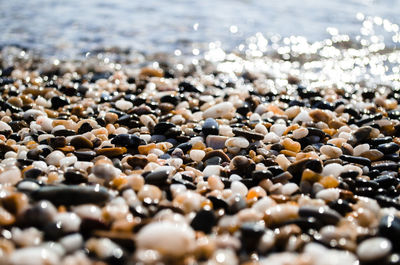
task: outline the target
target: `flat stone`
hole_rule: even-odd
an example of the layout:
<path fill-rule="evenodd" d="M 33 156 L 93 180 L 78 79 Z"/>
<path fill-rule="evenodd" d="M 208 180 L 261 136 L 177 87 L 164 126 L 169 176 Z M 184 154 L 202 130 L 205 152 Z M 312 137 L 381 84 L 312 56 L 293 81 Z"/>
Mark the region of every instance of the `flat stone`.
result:
<path fill-rule="evenodd" d="M 47 200 L 51 202 L 56 205 L 75 205 L 92 203 L 93 204 L 102 204 L 110 199 L 110 196 L 106 188 L 99 186 L 85 186 L 69 185 L 67 186 L 45 186 L 31 193 L 31 195 L 34 200 Z"/>
<path fill-rule="evenodd" d="M 80 149 L 84 148 L 91 149 L 93 148 L 93 144 L 90 140 L 83 136 L 79 135 L 74 137 L 73 137 L 70 142 L 70 145 L 74 146 L 76 149 Z"/>
<path fill-rule="evenodd" d="M 328 225 L 336 225 L 339 221 L 341 219 L 341 215 L 339 213 L 334 210 L 325 207 L 307 206 L 303 206 L 299 208 L 299 215 L 302 217 L 313 217 Z"/>
<path fill-rule="evenodd" d="M 116 157 L 125 154 L 127 151 L 128 150 L 124 147 L 116 147 L 112 148 L 104 148 L 96 150 L 96 154 L 99 155 L 103 155 L 109 157 Z"/>
<path fill-rule="evenodd" d="M 246 138 L 249 141 L 255 140 L 253 141 L 263 140 L 265 136 L 263 134 L 237 128 L 233 128 L 232 131 L 236 137 L 237 136 L 238 136 Z"/>

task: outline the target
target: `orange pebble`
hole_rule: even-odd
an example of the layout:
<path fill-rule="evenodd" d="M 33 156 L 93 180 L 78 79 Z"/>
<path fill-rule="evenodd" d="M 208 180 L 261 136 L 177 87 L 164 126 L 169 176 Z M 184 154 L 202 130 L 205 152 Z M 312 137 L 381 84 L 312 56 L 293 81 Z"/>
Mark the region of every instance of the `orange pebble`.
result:
<path fill-rule="evenodd" d="M 289 138 L 285 138 L 282 142 L 283 147 L 288 150 L 292 151 L 296 153 L 300 152 L 301 148 L 301 144 Z"/>
<path fill-rule="evenodd" d="M 321 184 L 327 189 L 328 188 L 334 188 L 338 187 L 339 183 L 339 182 L 335 177 L 331 176 L 325 176 L 327 177 L 323 177 L 319 182 Z"/>
<path fill-rule="evenodd" d="M 259 186 L 255 186 L 257 187 L 252 187 L 248 192 L 246 199 L 250 201 L 251 200 L 257 199 L 261 197 L 265 197 L 267 195 L 265 190 Z"/>
<path fill-rule="evenodd" d="M 309 169 L 305 169 L 302 174 L 302 176 L 301 180 L 304 181 L 308 181 L 312 183 L 317 182 L 321 179 L 321 176 L 313 171 Z"/>

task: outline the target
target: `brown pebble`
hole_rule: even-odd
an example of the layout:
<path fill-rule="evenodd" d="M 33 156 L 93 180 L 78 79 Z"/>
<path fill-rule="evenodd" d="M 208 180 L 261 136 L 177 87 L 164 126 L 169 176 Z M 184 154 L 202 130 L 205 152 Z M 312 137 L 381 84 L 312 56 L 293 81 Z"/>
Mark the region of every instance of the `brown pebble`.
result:
<path fill-rule="evenodd" d="M 318 122 L 322 121 L 323 122 L 328 123 L 330 119 L 330 117 L 325 111 L 318 109 L 314 109 L 316 110 L 311 110 L 309 113 L 310 117 L 312 118 L 314 122 Z"/>
<path fill-rule="evenodd" d="M 224 162 L 228 162 L 232 161 L 230 159 L 222 150 L 218 149 L 219 150 L 215 150 L 208 152 L 207 152 L 202 161 L 204 162 L 205 161 L 210 158 L 215 156 L 220 157 L 223 161 Z"/>
<path fill-rule="evenodd" d="M 156 148 L 156 144 L 154 143 L 150 143 L 152 144 L 142 145 L 138 146 L 138 150 L 140 154 L 147 155 L 152 149 Z"/>
<path fill-rule="evenodd" d="M 364 152 L 359 156 L 364 157 L 370 159 L 372 161 L 376 161 L 382 158 L 385 155 L 382 152 L 376 149 L 371 149 L 369 150 Z"/>
<path fill-rule="evenodd" d="M 104 148 L 97 150 L 96 151 L 97 155 L 103 155 L 109 157 L 116 157 L 126 153 L 127 151 L 128 150 L 124 147 L 116 147 L 112 148 Z"/>
<path fill-rule="evenodd" d="M 135 155 L 127 158 L 127 163 L 134 168 L 139 167 L 143 168 L 147 165 L 148 161 L 146 157 L 144 156 Z"/>
<path fill-rule="evenodd" d="M 91 149 L 93 148 L 93 144 L 90 140 L 83 136 L 79 135 L 73 137 L 70 142 L 70 145 L 75 147 L 75 149 L 80 149 L 84 148 Z"/>

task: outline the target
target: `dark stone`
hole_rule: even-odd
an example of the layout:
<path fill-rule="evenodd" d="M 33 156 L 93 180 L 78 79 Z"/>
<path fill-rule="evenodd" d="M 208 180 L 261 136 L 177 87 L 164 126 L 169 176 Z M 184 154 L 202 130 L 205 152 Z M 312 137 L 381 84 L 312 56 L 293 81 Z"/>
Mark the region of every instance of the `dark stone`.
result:
<path fill-rule="evenodd" d="M 90 161 L 96 157 L 96 152 L 92 150 L 78 150 L 80 151 L 75 151 L 74 154 L 78 159 L 80 161 Z"/>
<path fill-rule="evenodd" d="M 127 163 L 134 168 L 138 167 L 143 168 L 147 165 L 148 161 L 146 157 L 144 156 L 132 156 L 127 159 Z"/>
<path fill-rule="evenodd" d="M 145 145 L 146 143 L 144 140 L 137 136 L 132 134 L 118 134 L 120 135 L 116 135 L 111 141 L 111 143 L 117 145 L 117 146 L 121 146 L 129 148 L 136 148 L 140 145 Z"/>
<path fill-rule="evenodd" d="M 377 147 L 379 145 L 392 142 L 392 137 L 388 136 L 386 137 L 374 138 L 370 139 L 367 141 L 369 145 L 370 144 L 373 147 Z"/>
<path fill-rule="evenodd" d="M 165 135 L 166 132 L 170 129 L 176 127 L 176 125 L 172 123 L 168 122 L 161 122 L 155 125 L 153 130 L 153 134 L 161 135 Z"/>
<path fill-rule="evenodd" d="M 24 178 L 28 178 L 35 179 L 40 176 L 43 172 L 39 169 L 35 168 L 31 168 L 31 169 L 25 171 L 23 175 L 24 175 Z"/>
<path fill-rule="evenodd" d="M 59 108 L 70 104 L 69 100 L 67 99 L 69 98 L 54 96 L 56 97 L 51 98 L 52 109 L 58 110 L 57 109 Z"/>
<path fill-rule="evenodd" d="M 376 163 L 371 166 L 371 170 L 378 170 L 379 172 L 388 171 L 395 171 L 397 172 L 399 166 L 398 163 L 392 162 L 385 162 L 381 163 Z"/>
<path fill-rule="evenodd" d="M 215 210 L 217 209 L 221 209 L 221 208 L 225 210 L 226 210 L 230 207 L 229 206 L 226 201 L 220 198 L 218 198 L 214 196 L 208 196 L 207 198 L 211 201 L 213 205 L 213 209 Z"/>
<path fill-rule="evenodd" d="M 193 85 L 187 82 L 183 81 L 184 82 L 179 83 L 178 88 L 179 86 L 180 91 L 185 92 L 190 92 L 201 93 L 202 91 L 197 88 Z"/>
<path fill-rule="evenodd" d="M 223 162 L 230 162 L 230 158 L 222 150 L 218 149 L 216 150 L 212 150 L 214 151 L 207 152 L 202 161 L 204 162 L 205 161 L 212 157 L 219 157 L 221 158 Z"/>
<path fill-rule="evenodd" d="M 49 241 L 56 241 L 62 237 L 66 234 L 63 229 L 62 224 L 61 222 L 51 222 L 53 223 L 49 223 L 44 226 L 43 231 L 45 235 L 45 239 Z"/>
<path fill-rule="evenodd" d="M 247 252 L 249 253 L 257 249 L 259 241 L 265 232 L 265 230 L 264 226 L 259 223 L 245 223 L 240 226 L 241 236 L 242 248 Z"/>
<path fill-rule="evenodd" d="M 342 215 L 343 216 L 344 216 L 348 213 L 353 211 L 353 210 L 348 201 L 341 199 L 337 199 L 339 200 L 333 201 L 328 204 L 330 208 L 336 211 Z"/>
<path fill-rule="evenodd" d="M 80 149 L 84 148 L 91 149 L 93 148 L 93 144 L 90 140 L 85 137 L 81 135 L 80 135 L 73 137 L 70 142 L 70 145 L 75 147 L 75 149 Z"/>
<path fill-rule="evenodd" d="M 322 207 L 308 206 L 304 206 L 299 208 L 299 215 L 302 217 L 313 217 L 325 224 L 330 225 L 336 225 L 339 221 L 341 219 L 341 215 L 336 211 L 331 209 L 329 209 Z"/>
<path fill-rule="evenodd" d="M 372 128 L 369 126 L 364 126 L 356 130 L 353 134 L 353 135 L 359 143 L 369 138 L 370 132 L 371 134 Z"/>
<path fill-rule="evenodd" d="M 250 141 L 253 140 L 257 141 L 259 140 L 263 140 L 265 135 L 251 131 L 249 131 L 237 128 L 233 128 L 232 132 L 236 135 L 234 136 L 241 136 L 245 138 Z"/>
<path fill-rule="evenodd" d="M 202 133 L 203 131 L 204 136 L 213 135 L 218 135 L 219 133 L 219 126 L 215 119 L 211 118 L 207 118 L 203 124 L 202 129 Z"/>
<path fill-rule="evenodd" d="M 294 224 L 300 227 L 302 230 L 303 231 L 307 233 L 310 230 L 318 230 L 323 227 L 323 223 L 313 217 L 309 217 L 305 218 L 306 217 L 302 217 L 294 219 L 293 219 L 283 223 L 282 226 L 293 224 Z"/>
<path fill-rule="evenodd" d="M 399 184 L 399 180 L 395 177 L 390 175 L 381 175 L 374 179 L 375 182 L 378 183 L 379 187 L 384 188 L 388 188 L 393 185 L 397 185 Z"/>
<path fill-rule="evenodd" d="M 219 165 L 223 162 L 222 158 L 218 156 L 213 156 L 215 157 L 211 157 L 204 161 L 204 167 L 205 167 L 209 165 Z"/>
<path fill-rule="evenodd" d="M 400 219 L 397 217 L 392 215 L 388 215 L 381 218 L 378 228 L 379 234 L 379 235 L 388 238 L 391 242 L 396 250 L 399 250 L 400 246 L 400 241 L 398 240 L 400 237 Z"/>
<path fill-rule="evenodd" d="M 352 163 L 358 164 L 370 167 L 371 165 L 371 160 L 367 158 L 363 157 L 355 156 L 346 155 L 342 155 L 341 154 L 340 159 L 347 162 Z"/>
<path fill-rule="evenodd" d="M 176 106 L 179 102 L 179 97 L 170 95 L 165 95 L 160 98 L 160 102 L 163 102 L 170 103 Z"/>
<path fill-rule="evenodd" d="M 379 144 L 376 148 L 384 154 L 391 154 L 397 152 L 400 148 L 400 146 L 397 144 L 393 142 L 389 143 Z"/>
<path fill-rule="evenodd" d="M 31 193 L 31 195 L 34 200 L 47 200 L 51 202 L 56 205 L 76 205 L 88 203 L 98 204 L 102 204 L 108 200 L 110 196 L 106 188 L 99 186 L 84 186 L 70 185 L 68 186 L 45 186 Z"/>
<path fill-rule="evenodd" d="M 216 217 L 213 211 L 207 210 L 200 210 L 193 219 L 190 225 L 193 229 L 197 231 L 201 231 L 207 234 L 211 233 L 212 229 L 212 228 L 216 223 Z"/>
<path fill-rule="evenodd" d="M 252 172 L 252 179 L 258 183 L 259 182 L 262 180 L 267 179 L 272 179 L 273 175 L 270 170 L 257 170 Z"/>
<path fill-rule="evenodd" d="M 72 130 L 66 129 L 61 129 L 56 131 L 52 134 L 57 137 L 58 136 L 66 136 L 64 137 L 76 135 L 76 132 Z"/>
<path fill-rule="evenodd" d="M 41 228 L 52 221 L 53 217 L 50 208 L 52 205 L 45 201 L 42 201 L 37 203 L 23 212 L 23 213 L 18 220 L 21 226 L 25 227 L 29 227 L 31 226 L 39 228 Z"/>
<path fill-rule="evenodd" d="M 60 148 L 65 146 L 67 142 L 65 136 L 57 136 L 59 137 L 54 137 L 48 138 L 48 143 L 51 147 L 56 148 Z"/>
<path fill-rule="evenodd" d="M 232 215 L 236 214 L 237 213 L 241 210 L 246 208 L 247 207 L 247 203 L 246 202 L 242 196 L 234 196 L 233 199 L 233 203 L 232 201 L 230 205 L 226 212 L 227 214 Z"/>
<path fill-rule="evenodd" d="M 359 172 L 358 171 L 354 171 L 350 170 L 351 171 L 342 172 L 340 175 L 340 177 L 344 178 L 348 178 L 355 179 L 359 174 Z"/>
<path fill-rule="evenodd" d="M 293 176 L 290 172 L 286 171 L 287 172 L 284 172 L 276 176 L 275 176 L 271 179 L 273 183 L 285 183 L 289 180 L 293 178 Z"/>
<path fill-rule="evenodd" d="M 146 183 L 146 184 L 150 184 L 158 186 L 161 186 L 167 183 L 168 177 L 170 173 L 169 171 L 165 170 L 159 170 L 161 171 L 156 171 L 148 173 L 144 178 Z"/>
<path fill-rule="evenodd" d="M 64 177 L 65 179 L 63 183 L 68 184 L 76 184 L 87 183 L 88 181 L 87 174 L 85 171 L 77 170 L 73 168 L 70 168 L 69 170 L 68 168 L 64 174 Z"/>
<path fill-rule="evenodd" d="M 89 132 L 93 130 L 93 127 L 89 124 L 91 123 L 86 122 L 84 123 L 80 126 L 78 130 L 78 134 L 83 134 L 87 132 Z"/>

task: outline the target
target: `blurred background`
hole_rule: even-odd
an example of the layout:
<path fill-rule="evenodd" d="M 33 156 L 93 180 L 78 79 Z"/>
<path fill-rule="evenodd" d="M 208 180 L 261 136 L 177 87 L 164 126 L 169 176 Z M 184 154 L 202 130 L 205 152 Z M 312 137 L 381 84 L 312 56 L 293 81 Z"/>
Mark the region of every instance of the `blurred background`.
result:
<path fill-rule="evenodd" d="M 213 41 L 227 50 L 236 49 L 249 38 L 258 33 L 268 38 L 277 38 L 293 36 L 302 36 L 311 42 L 321 40 L 333 34 L 348 34 L 352 39 L 356 39 L 366 31 L 379 30 L 370 25 L 380 26 L 384 36 L 388 31 L 390 36 L 384 41 L 388 45 L 400 45 L 392 33 L 398 31 L 400 4 L 400 0 L 332 0 L 328 1 L 314 0 L 195 0 L 171 0 L 167 1 L 155 0 L 140 1 L 136 0 L 70 0 L 66 1 L 46 0 L 0 0 L 0 46 L 16 45 L 36 50 L 45 55 L 55 55 L 72 56 L 105 47 L 120 47 L 147 53 L 161 52 L 176 53 L 195 52 L 200 51 Z"/>

